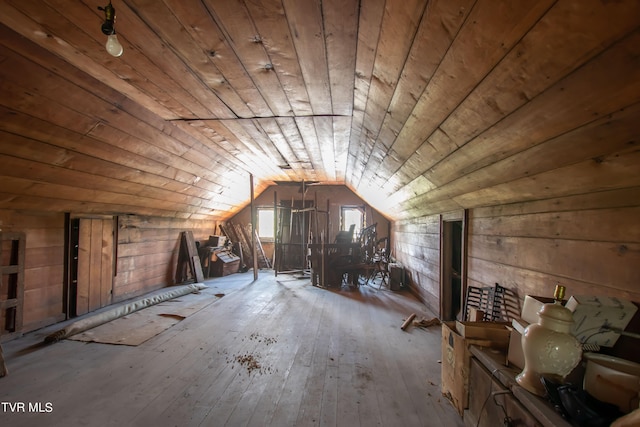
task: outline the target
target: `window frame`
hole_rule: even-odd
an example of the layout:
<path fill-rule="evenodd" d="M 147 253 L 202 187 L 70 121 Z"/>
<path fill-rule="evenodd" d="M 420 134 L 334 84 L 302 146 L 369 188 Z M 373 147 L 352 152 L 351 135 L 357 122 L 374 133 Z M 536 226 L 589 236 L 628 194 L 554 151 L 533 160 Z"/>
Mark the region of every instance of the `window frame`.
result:
<path fill-rule="evenodd" d="M 357 205 L 340 205 L 340 227 L 341 231 L 348 231 L 349 229 L 346 224 L 345 217 L 345 211 L 358 211 L 360 215 L 360 223 L 355 225 L 354 234 L 354 239 L 358 236 L 363 228 L 366 227 L 365 210 L 363 206 Z"/>
<path fill-rule="evenodd" d="M 276 237 L 276 233 L 274 221 L 275 217 L 275 209 L 271 206 L 261 206 L 256 208 L 256 227 L 257 233 L 259 237 L 262 242 L 274 242 Z M 268 228 L 272 230 L 272 236 L 263 236 L 261 230 L 260 224 L 261 224 L 261 212 L 271 212 L 270 220 L 268 221 L 270 224 Z"/>

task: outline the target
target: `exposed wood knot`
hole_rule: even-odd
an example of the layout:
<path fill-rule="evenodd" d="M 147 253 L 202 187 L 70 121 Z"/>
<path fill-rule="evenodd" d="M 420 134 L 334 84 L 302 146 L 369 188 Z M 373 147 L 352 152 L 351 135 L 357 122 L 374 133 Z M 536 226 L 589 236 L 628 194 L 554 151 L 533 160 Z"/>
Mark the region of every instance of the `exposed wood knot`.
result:
<path fill-rule="evenodd" d="M 627 246 L 623 244 L 624 245 L 619 245 L 618 249 L 618 253 L 621 255 L 624 255 L 627 251 L 628 253 L 628 248 Z"/>

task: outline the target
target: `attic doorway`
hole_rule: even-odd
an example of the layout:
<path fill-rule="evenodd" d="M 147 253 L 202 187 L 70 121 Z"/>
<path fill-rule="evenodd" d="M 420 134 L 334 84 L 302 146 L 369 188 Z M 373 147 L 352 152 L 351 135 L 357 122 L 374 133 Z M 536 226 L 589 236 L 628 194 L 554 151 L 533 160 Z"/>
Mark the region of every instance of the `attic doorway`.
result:
<path fill-rule="evenodd" d="M 69 216 L 67 220 L 67 228 L 66 251 L 67 257 L 65 277 L 65 312 L 68 318 L 79 316 L 108 305 L 112 303 L 114 269 L 115 263 L 115 250 L 114 239 L 116 223 L 113 217 L 75 217 Z"/>
<path fill-rule="evenodd" d="M 464 320 L 462 310 L 466 292 L 466 277 L 467 229 L 467 210 L 441 216 L 440 221 L 440 319 L 445 321 L 458 320 Z"/>

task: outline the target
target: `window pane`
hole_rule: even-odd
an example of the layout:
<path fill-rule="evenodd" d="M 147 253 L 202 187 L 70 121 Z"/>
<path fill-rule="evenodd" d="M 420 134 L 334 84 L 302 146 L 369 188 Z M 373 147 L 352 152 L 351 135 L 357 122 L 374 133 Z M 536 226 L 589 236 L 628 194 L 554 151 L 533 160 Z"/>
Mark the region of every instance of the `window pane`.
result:
<path fill-rule="evenodd" d="M 264 238 L 274 238 L 274 213 L 273 209 L 260 209 L 257 211 L 258 217 L 257 225 L 259 237 Z"/>
<path fill-rule="evenodd" d="M 348 231 L 351 225 L 355 224 L 354 228 L 356 233 L 359 232 L 362 227 L 362 213 L 359 209 L 355 208 L 343 208 L 343 230 Z"/>

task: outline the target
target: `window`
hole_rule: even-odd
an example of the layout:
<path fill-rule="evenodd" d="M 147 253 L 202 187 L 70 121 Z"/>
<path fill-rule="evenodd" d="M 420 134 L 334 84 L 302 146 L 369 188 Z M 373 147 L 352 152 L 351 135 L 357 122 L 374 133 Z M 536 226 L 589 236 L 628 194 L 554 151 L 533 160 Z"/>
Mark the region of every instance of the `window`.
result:
<path fill-rule="evenodd" d="M 363 211 L 361 207 L 355 206 L 341 206 L 341 231 L 349 231 L 351 225 L 354 225 L 354 230 L 355 234 L 359 233 L 364 226 L 363 221 Z"/>
<path fill-rule="evenodd" d="M 275 238 L 274 227 L 274 212 L 273 208 L 257 208 L 257 224 L 258 236 L 262 239 L 269 240 L 269 239 L 273 240 Z"/>

